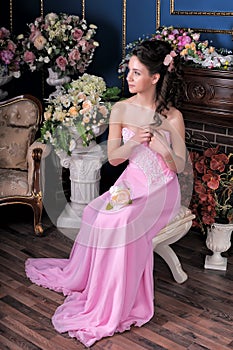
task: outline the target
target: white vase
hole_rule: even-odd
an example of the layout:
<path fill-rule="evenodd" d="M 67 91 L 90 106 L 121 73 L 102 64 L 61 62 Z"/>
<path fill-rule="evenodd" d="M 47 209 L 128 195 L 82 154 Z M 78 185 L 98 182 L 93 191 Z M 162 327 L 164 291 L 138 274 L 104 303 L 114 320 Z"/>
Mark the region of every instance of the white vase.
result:
<path fill-rule="evenodd" d="M 227 268 L 227 258 L 222 256 L 221 253 L 226 252 L 230 248 L 231 244 L 231 236 L 233 229 L 233 224 L 224 224 L 214 223 L 207 231 L 207 235 L 206 244 L 209 249 L 214 253 L 210 256 L 206 256 L 204 268 L 208 269 L 223 270 L 225 271 Z"/>
<path fill-rule="evenodd" d="M 12 78 L 12 76 L 5 75 L 5 76 L 0 77 L 0 86 L 2 86 L 8 83 Z M 0 89 L 0 100 L 1 100 L 7 97 L 8 96 L 8 92 L 3 90 L 4 89 Z"/>
<path fill-rule="evenodd" d="M 53 71 L 53 69 L 52 68 L 48 68 L 48 73 L 49 75 L 46 81 L 50 86 L 60 86 L 66 83 L 70 82 L 71 78 L 69 76 L 65 75 L 61 75 L 61 73 Z"/>

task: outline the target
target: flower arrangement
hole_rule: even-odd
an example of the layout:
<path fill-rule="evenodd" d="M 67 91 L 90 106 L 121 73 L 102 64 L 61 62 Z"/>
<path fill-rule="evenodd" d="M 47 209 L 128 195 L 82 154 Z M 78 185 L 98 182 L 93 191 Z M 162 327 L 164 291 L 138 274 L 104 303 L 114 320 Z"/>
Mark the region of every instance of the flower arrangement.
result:
<path fill-rule="evenodd" d="M 117 210 L 127 205 L 132 204 L 130 189 L 125 187 L 121 185 L 116 185 L 109 188 L 110 195 L 110 200 L 106 207 L 106 210 Z"/>
<path fill-rule="evenodd" d="M 127 66 L 129 60 L 132 54 L 132 50 L 138 45 L 145 40 L 161 40 L 169 42 L 176 53 L 179 54 L 184 64 L 190 63 L 189 64 L 199 65 L 205 68 L 214 69 L 230 69 L 233 65 L 233 55 L 231 55 L 231 51 L 229 51 L 222 49 L 217 50 L 215 47 L 209 45 L 209 43 L 207 40 L 203 41 L 200 40 L 200 33 L 196 33 L 191 29 L 179 28 L 175 28 L 172 26 L 167 27 L 163 26 L 151 35 L 144 36 L 126 46 L 126 56 L 122 61 L 119 66 L 119 72 L 120 74 L 124 73 Z"/>
<path fill-rule="evenodd" d="M 51 68 L 56 72 L 69 74 L 73 74 L 77 72 L 82 73 L 86 70 L 92 60 L 93 55 L 96 48 L 99 44 L 94 39 L 97 27 L 93 24 L 88 25 L 85 19 L 80 19 L 79 16 L 70 15 L 63 13 L 58 14 L 54 13 L 49 13 L 44 17 L 37 17 L 34 22 L 28 25 L 30 32 L 26 35 L 20 34 L 18 37 L 18 43 L 21 48 L 22 59 L 25 65 L 32 71 L 39 70 L 44 67 Z"/>
<path fill-rule="evenodd" d="M 118 95 L 121 90 L 115 87 L 111 88 L 107 88 L 104 78 L 84 73 L 81 77 L 76 80 L 72 80 L 70 83 L 63 86 L 53 94 L 52 93 L 46 101 L 47 105 L 44 114 L 44 121 L 41 130 L 41 136 L 40 141 L 52 144 L 57 149 L 63 150 L 70 154 L 75 147 L 77 142 L 75 134 L 82 138 L 82 146 L 89 146 L 90 142 L 94 139 L 99 132 L 99 128 L 108 124 L 108 119 L 111 109 L 111 101 L 104 101 L 105 93 L 110 98 L 110 90 L 112 97 Z M 73 127 L 74 133 L 72 131 Z"/>
<path fill-rule="evenodd" d="M 194 180 L 194 192 L 190 204 L 190 208 L 196 217 L 193 221 L 193 226 L 201 229 L 203 233 L 206 233 L 206 228 L 211 226 L 214 222 L 223 223 L 233 223 L 233 152 L 228 155 L 221 152 L 219 145 L 218 146 L 209 148 L 204 151 L 202 155 L 196 152 L 191 152 L 190 155 L 193 164 Z"/>
<path fill-rule="evenodd" d="M 11 75 L 17 78 L 20 76 L 20 57 L 17 50 L 17 45 L 12 35 L 9 30 L 4 27 L 1 27 L 0 30 L 0 77 Z"/>

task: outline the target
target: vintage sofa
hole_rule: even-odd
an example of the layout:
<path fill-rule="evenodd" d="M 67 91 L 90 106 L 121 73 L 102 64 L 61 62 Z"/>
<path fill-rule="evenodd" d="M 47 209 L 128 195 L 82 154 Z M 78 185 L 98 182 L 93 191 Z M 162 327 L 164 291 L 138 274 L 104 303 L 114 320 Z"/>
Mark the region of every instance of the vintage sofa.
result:
<path fill-rule="evenodd" d="M 30 95 L 23 95 L 0 102 L 0 206 L 11 204 L 24 204 L 32 207 L 34 214 L 34 231 L 36 235 L 40 235 L 44 232 L 41 224 L 42 208 L 42 197 L 40 173 L 40 164 L 42 157 L 44 145 L 35 141 L 42 119 L 42 104 L 38 99 Z"/>

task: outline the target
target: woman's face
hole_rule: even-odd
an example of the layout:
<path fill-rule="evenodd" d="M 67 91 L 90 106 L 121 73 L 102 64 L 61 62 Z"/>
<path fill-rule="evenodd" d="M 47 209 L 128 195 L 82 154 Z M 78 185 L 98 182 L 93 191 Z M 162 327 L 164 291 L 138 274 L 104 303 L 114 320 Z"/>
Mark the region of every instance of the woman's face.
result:
<path fill-rule="evenodd" d="M 128 66 L 129 71 L 127 75 L 127 80 L 130 93 L 142 93 L 155 88 L 155 83 L 157 82 L 158 78 L 158 74 L 150 75 L 149 71 L 145 65 L 141 63 L 137 57 L 133 55 L 130 59 Z"/>

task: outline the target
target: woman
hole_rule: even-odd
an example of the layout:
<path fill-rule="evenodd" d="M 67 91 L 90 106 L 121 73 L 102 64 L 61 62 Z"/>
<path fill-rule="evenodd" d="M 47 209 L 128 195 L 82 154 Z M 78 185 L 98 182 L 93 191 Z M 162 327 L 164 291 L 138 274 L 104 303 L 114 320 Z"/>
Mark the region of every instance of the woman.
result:
<path fill-rule="evenodd" d="M 129 62 L 129 71 L 127 77 L 129 91 L 134 95 L 128 99 L 115 104 L 111 113 L 108 143 L 108 155 L 111 165 L 117 165 L 129 159 L 129 164 L 111 189 L 91 202 L 84 210 L 81 228 L 72 249 L 69 259 L 28 259 L 26 263 L 26 275 L 36 284 L 61 292 L 67 296 L 64 303 L 56 311 L 52 319 L 53 324 L 58 332 L 68 332 L 71 337 L 75 337 L 88 347 L 100 339 L 129 329 L 131 325 L 141 326 L 150 320 L 154 313 L 153 302 L 153 255 L 152 238 L 178 213 L 180 206 L 180 191 L 176 173 L 182 170 L 185 162 L 184 127 L 182 114 L 175 108 L 180 84 L 176 70 L 176 57 L 169 44 L 162 41 L 145 41 L 134 50 Z"/>

